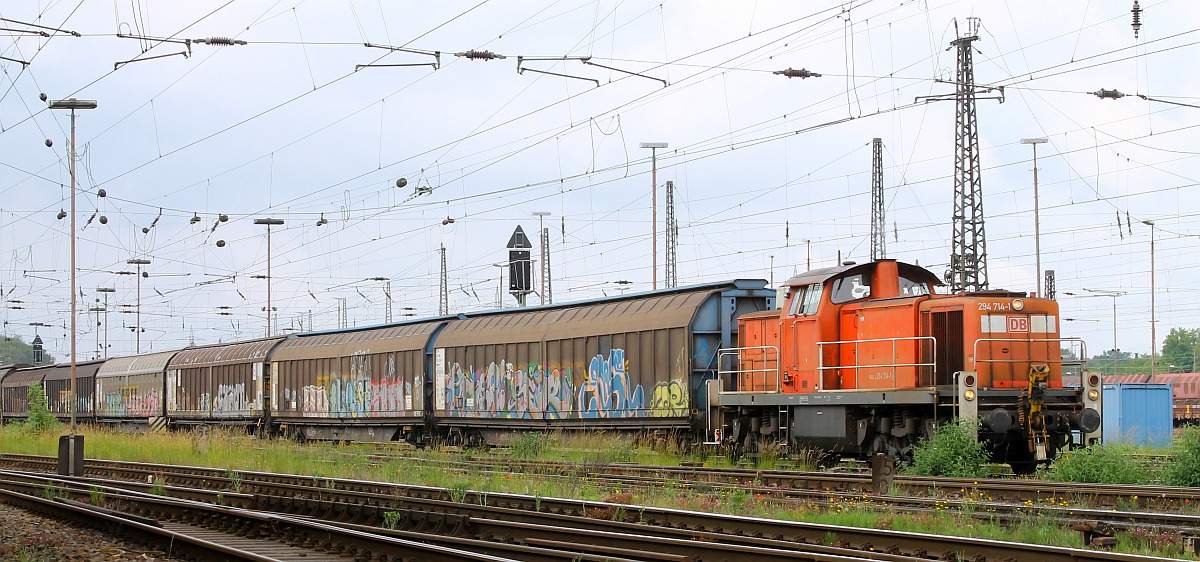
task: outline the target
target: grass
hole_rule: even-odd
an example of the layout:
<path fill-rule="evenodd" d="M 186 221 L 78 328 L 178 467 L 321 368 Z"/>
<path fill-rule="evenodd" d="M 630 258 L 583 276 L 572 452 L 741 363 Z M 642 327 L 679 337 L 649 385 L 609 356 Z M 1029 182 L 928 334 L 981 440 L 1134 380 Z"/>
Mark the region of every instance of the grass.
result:
<path fill-rule="evenodd" d="M 202 437 L 187 433 L 133 434 L 85 428 L 86 457 L 214 467 L 225 470 L 236 492 L 248 471 L 278 472 L 313 476 L 317 481 L 331 476 L 446 488 L 454 502 L 479 503 L 492 493 L 517 493 L 542 498 L 567 498 L 615 503 L 619 506 L 601 508 L 593 515 L 607 519 L 636 520 L 641 516 L 635 505 L 642 505 L 836 525 L 967 536 L 1071 547 L 1078 546 L 1079 534 L 1056 525 L 1038 521 L 1006 525 L 993 524 L 972 518 L 973 510 L 959 510 L 946 507 L 924 514 L 901 514 L 863 498 L 825 502 L 781 501 L 742 490 L 705 486 L 687 488 L 675 481 L 650 491 L 614 489 L 585 478 L 488 471 L 475 468 L 458 469 L 406 457 L 451 461 L 462 454 L 447 450 L 404 451 L 404 456 L 368 458 L 380 449 L 364 445 L 299 444 L 283 440 L 261 440 L 233 431 L 215 430 Z M 683 460 L 704 460 L 703 452 L 654 451 L 613 434 L 561 435 L 548 432 L 522 446 L 533 458 L 588 462 L 635 462 L 649 464 L 677 464 Z M 1144 531 L 1121 534 L 1119 551 L 1162 557 L 1183 557 L 1178 539 Z M 14 428 L 0 428 L 0 452 L 56 455 L 57 434 L 33 435 Z"/>

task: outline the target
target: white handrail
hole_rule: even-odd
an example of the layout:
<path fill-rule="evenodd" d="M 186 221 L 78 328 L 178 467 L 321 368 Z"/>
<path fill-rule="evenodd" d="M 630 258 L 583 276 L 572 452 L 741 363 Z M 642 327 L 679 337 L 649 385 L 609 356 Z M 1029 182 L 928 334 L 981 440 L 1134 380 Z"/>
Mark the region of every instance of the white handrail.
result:
<path fill-rule="evenodd" d="M 722 381 L 721 392 L 744 392 L 748 391 L 740 388 L 733 390 L 734 386 L 727 383 L 729 378 L 736 376 L 751 375 L 753 380 L 755 374 L 762 376 L 762 386 L 766 387 L 773 372 L 774 378 L 774 385 L 764 391 L 775 393 L 780 391 L 781 384 L 779 362 L 780 353 L 777 346 L 751 346 L 749 347 L 728 348 L 718 349 L 718 376 Z M 761 352 L 761 360 L 764 367 L 751 369 L 732 368 L 728 369 L 724 368 L 726 357 L 731 357 L 730 365 L 741 366 L 736 360 L 744 356 L 745 352 L 753 352 L 755 351 Z M 765 390 L 751 390 L 755 392 L 761 392 Z"/>
<path fill-rule="evenodd" d="M 897 343 L 903 341 L 913 342 L 928 341 L 930 345 L 930 352 L 927 357 L 936 358 L 936 339 L 931 336 L 916 336 L 914 337 L 886 338 L 824 342 L 817 342 L 818 350 L 818 390 L 824 390 L 824 371 L 844 369 L 853 369 L 855 378 L 855 388 L 860 388 L 858 378 L 860 369 L 877 368 L 891 368 L 893 387 L 895 389 L 896 371 L 900 367 L 929 368 L 932 372 L 935 368 L 935 362 L 896 363 L 896 351 Z M 890 342 L 892 349 L 892 363 L 886 363 L 866 365 L 857 365 L 858 351 L 861 344 L 876 343 L 883 343 Z M 842 365 L 826 366 L 824 359 L 825 346 L 839 346 L 853 344 L 855 353 L 855 365 Z"/>

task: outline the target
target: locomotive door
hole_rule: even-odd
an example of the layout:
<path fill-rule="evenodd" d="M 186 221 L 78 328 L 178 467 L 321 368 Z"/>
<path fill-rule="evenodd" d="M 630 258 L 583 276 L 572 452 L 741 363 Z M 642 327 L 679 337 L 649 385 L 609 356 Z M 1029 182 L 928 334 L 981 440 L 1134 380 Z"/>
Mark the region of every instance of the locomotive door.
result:
<path fill-rule="evenodd" d="M 857 366 L 859 361 L 857 343 L 861 339 L 859 331 L 860 310 L 856 308 L 850 309 L 844 308 L 840 313 L 838 338 L 839 342 L 834 349 L 832 354 L 836 365 L 840 367 L 827 372 L 836 373 L 835 386 L 830 386 L 830 376 L 825 376 L 825 389 L 839 389 L 858 388 L 857 379 L 858 371 Z"/>
<path fill-rule="evenodd" d="M 935 340 L 936 353 L 935 364 L 935 381 L 937 385 L 954 385 L 954 372 L 964 371 L 964 351 L 963 312 L 960 308 L 956 310 L 935 310 L 930 313 L 931 334 Z"/>

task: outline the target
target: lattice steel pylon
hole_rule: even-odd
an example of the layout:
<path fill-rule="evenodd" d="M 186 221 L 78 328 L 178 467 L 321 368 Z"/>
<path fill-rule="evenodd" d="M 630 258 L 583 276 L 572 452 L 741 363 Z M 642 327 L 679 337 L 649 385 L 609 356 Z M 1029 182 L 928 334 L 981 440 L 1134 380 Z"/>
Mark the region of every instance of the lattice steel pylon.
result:
<path fill-rule="evenodd" d="M 674 186 L 672 181 L 666 181 L 666 238 L 665 242 L 666 250 L 666 287 L 671 288 L 678 286 L 677 267 L 678 226 L 675 212 L 674 195 Z"/>
<path fill-rule="evenodd" d="M 390 281 L 386 281 L 384 290 L 385 292 L 385 323 L 390 324 L 393 320 L 393 302 L 391 290 L 391 285 Z"/>
<path fill-rule="evenodd" d="M 343 329 L 348 327 L 348 314 L 347 299 L 344 297 L 335 297 L 338 304 L 338 326 Z"/>
<path fill-rule="evenodd" d="M 444 316 L 448 314 L 448 281 L 446 259 L 446 249 L 443 243 L 440 247 L 440 275 L 439 298 L 439 314 Z"/>
<path fill-rule="evenodd" d="M 874 261 L 886 258 L 886 227 L 883 191 L 882 148 L 882 138 L 874 138 L 872 142 L 873 151 L 872 164 L 872 185 L 871 192 L 872 200 L 870 260 Z"/>
<path fill-rule="evenodd" d="M 968 35 L 957 39 L 950 44 L 957 47 L 956 100 L 956 118 L 954 231 L 952 242 L 950 283 L 953 291 L 987 290 L 988 286 L 986 243 L 980 170 L 976 105 L 976 92 L 973 73 L 972 43 L 978 39 L 979 19 L 967 18 Z"/>
<path fill-rule="evenodd" d="M 1003 104 L 1003 87 L 975 86 L 972 53 L 974 41 L 978 40 L 979 18 L 967 18 L 968 34 L 951 41 L 951 47 L 957 47 L 957 69 L 954 95 L 921 96 L 917 100 L 933 101 L 954 100 L 956 104 L 955 169 L 952 247 L 946 278 L 953 292 L 986 290 L 988 286 L 986 240 L 984 228 L 983 198 L 981 187 L 981 166 L 975 103 L 977 99 L 997 99 Z M 998 91 L 998 95 L 984 98 L 978 94 Z"/>
<path fill-rule="evenodd" d="M 550 261 L 550 240 L 548 228 L 542 228 L 540 235 L 541 252 L 542 258 L 541 276 L 544 295 L 544 304 L 553 304 L 552 293 L 552 279 Z"/>

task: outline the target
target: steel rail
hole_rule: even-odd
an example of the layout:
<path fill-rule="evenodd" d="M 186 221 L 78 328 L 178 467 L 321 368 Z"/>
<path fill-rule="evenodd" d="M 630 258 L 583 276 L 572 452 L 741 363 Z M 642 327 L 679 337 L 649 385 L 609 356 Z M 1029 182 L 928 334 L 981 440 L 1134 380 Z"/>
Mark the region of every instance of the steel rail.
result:
<path fill-rule="evenodd" d="M 712 532 L 725 542 L 741 540 L 736 533 L 800 544 L 822 544 L 831 536 L 836 537 L 840 546 L 879 552 L 893 552 L 915 557 L 947 557 L 1026 560 L 1053 562 L 1104 561 L 1149 561 L 1155 558 L 1135 555 L 908 532 L 841 527 L 833 525 L 782 521 L 608 503 L 533 497 L 508 494 L 456 491 L 463 496 L 452 502 L 450 490 L 435 488 L 353 480 L 239 471 L 237 475 L 241 488 L 259 494 L 278 493 L 302 483 L 310 494 L 358 493 L 357 502 L 380 501 L 380 497 L 412 504 L 422 501 L 453 513 L 486 518 L 501 513 L 507 518 L 551 516 L 559 523 L 572 516 L 574 524 L 599 531 L 614 528 L 612 524 L 629 524 L 674 529 L 689 532 Z M 121 467 L 130 470 L 133 478 L 144 478 L 144 474 L 158 474 L 167 479 L 193 479 L 232 486 L 219 469 L 89 460 L 84 468 L 97 473 L 111 473 Z M 585 516 L 598 511 L 621 521 L 610 521 Z M 503 508 L 503 512 L 485 512 L 485 508 Z"/>
<path fill-rule="evenodd" d="M 407 560 L 413 557 L 432 562 L 511 562 L 518 559 L 495 556 L 444 546 L 346 529 L 318 521 L 306 520 L 279 514 L 263 513 L 202 502 L 172 498 L 136 491 L 129 493 L 107 485 L 108 492 L 119 492 L 113 498 L 132 513 L 118 517 L 110 510 L 86 509 L 77 504 L 61 504 L 106 520 L 122 520 L 138 526 L 159 530 L 168 537 L 207 547 L 212 551 L 199 558 L 205 560 L 249 560 L 259 562 L 282 560 L 343 561 L 344 555 L 371 560 L 384 559 Z M 51 490 L 53 494 L 73 494 L 86 498 L 92 493 L 85 480 L 27 475 L 5 472 L 6 479 L 0 480 L 0 492 L 7 490 L 29 497 L 41 490 Z M 22 476 L 26 481 L 13 480 Z"/>

